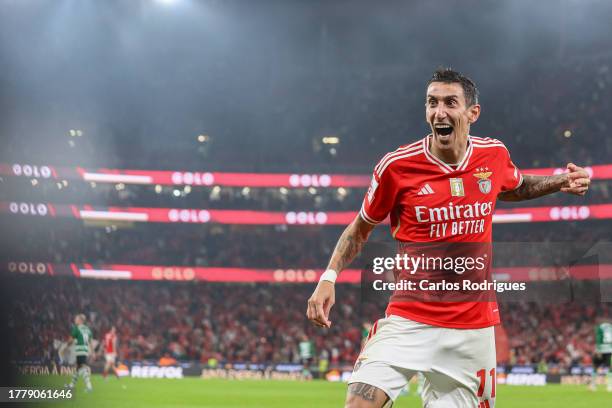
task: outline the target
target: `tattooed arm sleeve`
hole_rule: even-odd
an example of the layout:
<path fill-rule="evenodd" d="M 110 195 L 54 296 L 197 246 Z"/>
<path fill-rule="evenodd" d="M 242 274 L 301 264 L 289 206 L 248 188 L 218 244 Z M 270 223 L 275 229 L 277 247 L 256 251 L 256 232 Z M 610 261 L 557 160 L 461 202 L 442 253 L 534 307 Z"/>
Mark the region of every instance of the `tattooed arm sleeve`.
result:
<path fill-rule="evenodd" d="M 337 243 L 328 265 L 328 269 L 332 269 L 338 272 L 338 273 L 348 266 L 359 253 L 367 240 L 371 232 L 375 226 L 364 221 L 362 217 L 358 215 L 352 223 L 344 230 Z"/>
<path fill-rule="evenodd" d="M 523 175 L 523 183 L 517 188 L 510 191 L 504 191 L 498 195 L 498 199 L 504 201 L 519 201 L 533 199 L 560 191 L 568 182 L 567 174 L 559 174 L 561 175 L 547 176 Z"/>

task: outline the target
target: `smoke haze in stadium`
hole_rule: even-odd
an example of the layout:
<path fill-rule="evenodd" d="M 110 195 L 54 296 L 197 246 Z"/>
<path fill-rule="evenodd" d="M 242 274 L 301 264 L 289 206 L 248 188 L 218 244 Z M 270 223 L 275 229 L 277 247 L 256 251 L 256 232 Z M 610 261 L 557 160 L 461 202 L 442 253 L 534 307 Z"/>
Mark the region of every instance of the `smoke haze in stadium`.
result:
<path fill-rule="evenodd" d="M 45 158 L 77 164 L 128 165 L 135 154 L 144 151 L 157 159 L 148 162 L 163 167 L 179 164 L 182 156 L 230 169 L 237 145 L 248 153 L 249 166 L 284 169 L 296 166 L 286 153 L 326 149 L 316 144 L 325 135 L 340 135 L 339 159 L 355 156 L 368 168 L 381 153 L 421 136 L 428 130 L 422 118 L 422 99 L 425 81 L 437 65 L 450 65 L 467 73 L 479 84 L 485 112 L 474 133 L 503 138 L 514 149 L 514 134 L 502 134 L 506 121 L 512 120 L 498 110 L 507 89 L 528 89 L 539 84 L 531 72 L 579 62 L 583 56 L 609 53 L 611 3 L 597 0 L 548 2 L 508 1 L 417 2 L 313 1 L 206 1 L 180 0 L 167 4 L 149 1 L 4 0 L 0 20 L 0 54 L 2 58 L 0 118 L 4 160 Z M 83 129 L 86 138 L 72 150 L 67 148 L 66 135 L 69 129 Z M 210 135 L 211 141 L 196 151 L 196 137 L 200 134 Z M 381 76 L 390 89 L 376 87 Z M 325 163 L 334 157 L 321 153 L 320 161 Z M 515 103 L 532 103 L 527 94 Z M 401 125 L 393 127 L 385 123 L 396 120 Z"/>

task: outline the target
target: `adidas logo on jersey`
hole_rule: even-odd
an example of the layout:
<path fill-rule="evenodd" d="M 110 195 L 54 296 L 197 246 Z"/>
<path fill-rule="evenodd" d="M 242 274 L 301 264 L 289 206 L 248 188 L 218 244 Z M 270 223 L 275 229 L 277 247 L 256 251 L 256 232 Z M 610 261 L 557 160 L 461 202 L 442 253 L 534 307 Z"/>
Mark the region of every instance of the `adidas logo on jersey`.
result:
<path fill-rule="evenodd" d="M 431 188 L 429 184 L 425 184 L 417 194 L 418 196 L 425 195 L 434 194 L 434 192 L 432 188 Z"/>

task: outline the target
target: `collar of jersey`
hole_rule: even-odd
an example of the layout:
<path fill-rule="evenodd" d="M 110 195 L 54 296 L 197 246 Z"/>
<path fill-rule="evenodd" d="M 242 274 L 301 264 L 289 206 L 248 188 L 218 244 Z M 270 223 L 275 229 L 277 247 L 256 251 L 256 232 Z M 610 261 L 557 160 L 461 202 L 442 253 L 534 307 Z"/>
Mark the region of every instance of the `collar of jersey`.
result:
<path fill-rule="evenodd" d="M 430 134 L 424 138 L 423 143 L 423 148 L 426 158 L 431 162 L 436 165 L 445 173 L 451 173 L 457 171 L 461 171 L 466 168 L 472 153 L 473 149 L 473 144 L 471 140 L 471 136 L 468 134 L 468 145 L 466 151 L 462 160 L 458 163 L 456 168 L 453 168 L 449 165 L 443 161 L 432 154 L 429 149 L 430 147 L 430 138 L 433 136 Z"/>

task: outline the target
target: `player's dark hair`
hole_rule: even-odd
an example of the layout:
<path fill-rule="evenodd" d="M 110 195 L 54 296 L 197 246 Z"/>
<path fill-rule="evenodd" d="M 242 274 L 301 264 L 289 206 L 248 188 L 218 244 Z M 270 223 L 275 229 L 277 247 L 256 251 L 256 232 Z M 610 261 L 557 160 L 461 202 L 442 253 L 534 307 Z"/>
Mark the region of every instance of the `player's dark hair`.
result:
<path fill-rule="evenodd" d="M 464 93 L 467 106 L 471 106 L 478 103 L 479 92 L 475 84 L 472 80 L 461 73 L 450 68 L 439 67 L 433 74 L 430 80 L 428 81 L 427 86 L 434 82 L 453 83 L 458 83 L 462 86 Z"/>

